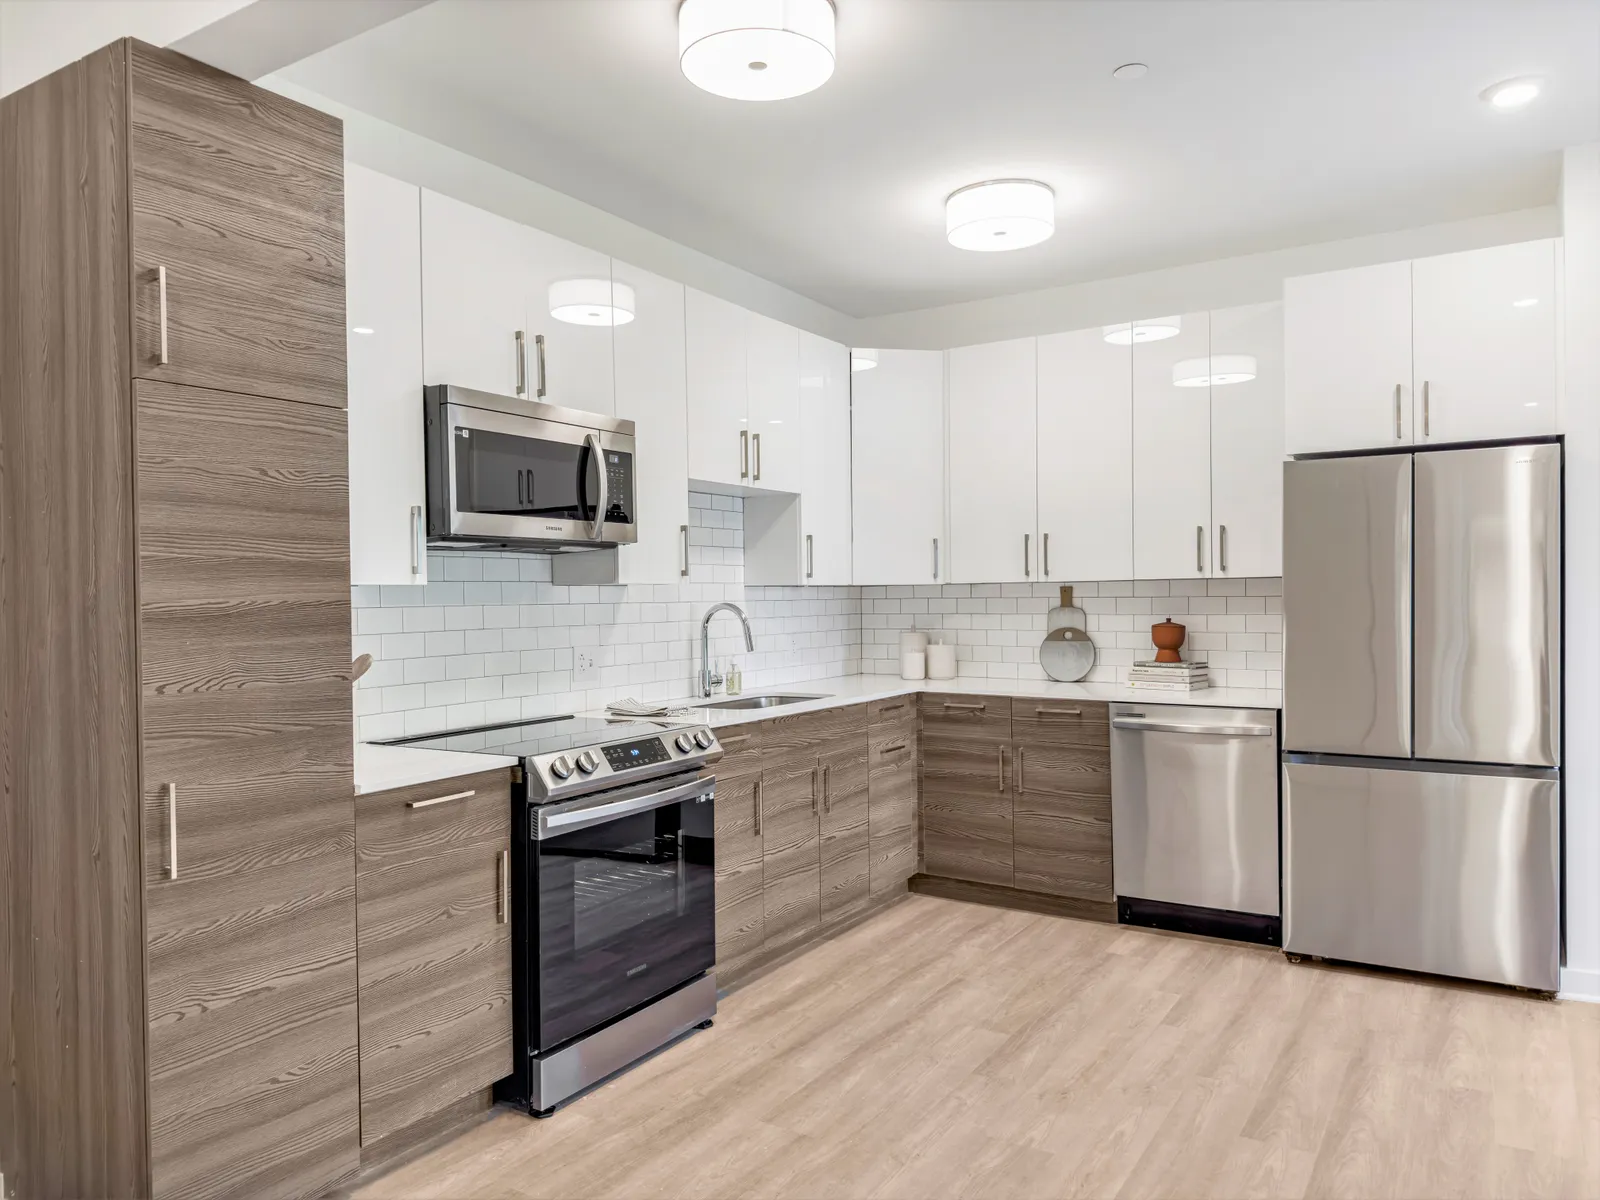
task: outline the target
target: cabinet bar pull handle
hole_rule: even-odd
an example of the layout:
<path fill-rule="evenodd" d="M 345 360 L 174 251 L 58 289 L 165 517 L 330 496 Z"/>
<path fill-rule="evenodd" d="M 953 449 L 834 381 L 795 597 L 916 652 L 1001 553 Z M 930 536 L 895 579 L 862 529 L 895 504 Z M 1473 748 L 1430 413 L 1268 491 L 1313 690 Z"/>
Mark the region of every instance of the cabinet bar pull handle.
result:
<path fill-rule="evenodd" d="M 1196 544 L 1196 569 L 1197 573 L 1203 573 L 1204 526 L 1197 525 Z"/>
<path fill-rule="evenodd" d="M 755 432 L 752 436 L 753 450 L 753 470 L 752 479 L 756 481 L 761 479 L 761 434 Z"/>
<path fill-rule="evenodd" d="M 1014 771 L 1016 789 L 1019 793 L 1025 791 L 1024 774 L 1024 748 L 1020 746 L 1015 749 L 1015 766 Z"/>
<path fill-rule="evenodd" d="M 1227 532 L 1226 525 L 1222 523 L 1219 527 L 1219 569 L 1226 574 L 1228 569 L 1227 560 Z"/>
<path fill-rule="evenodd" d="M 158 365 L 169 365 L 167 279 L 167 268 L 163 265 L 157 267 L 159 318 L 159 350 Z"/>
<path fill-rule="evenodd" d="M 946 710 L 981 712 L 986 710 L 986 704 L 982 703 L 971 704 L 965 703 L 943 702 L 943 708 Z"/>
<path fill-rule="evenodd" d="M 537 380 L 536 397 L 541 398 L 546 397 L 547 385 L 546 352 L 545 348 L 546 342 L 544 334 L 539 334 L 534 337 L 537 372 Z"/>
<path fill-rule="evenodd" d="M 516 357 L 516 374 L 515 395 L 520 397 L 526 395 L 527 376 L 527 368 L 525 334 L 523 330 L 517 330 L 514 334 Z"/>
<path fill-rule="evenodd" d="M 905 707 L 904 702 L 883 706 L 879 710 L 879 714 L 897 711 Z"/>
<path fill-rule="evenodd" d="M 811 771 L 811 793 L 813 813 L 816 814 L 818 810 L 818 768 L 814 766 Z"/>
<path fill-rule="evenodd" d="M 1081 708 L 1064 709 L 1036 707 L 1035 711 L 1036 715 L 1043 716 L 1081 716 L 1082 712 Z"/>
<path fill-rule="evenodd" d="M 935 581 L 939 578 L 940 570 L 939 547 L 939 539 L 936 537 L 932 539 L 932 556 L 933 566 L 932 577 Z"/>
<path fill-rule="evenodd" d="M 1401 395 L 1403 385 L 1396 383 L 1394 391 L 1394 412 L 1395 436 L 1397 440 L 1402 438 Z"/>
<path fill-rule="evenodd" d="M 753 734 L 746 734 L 742 735 L 722 736 L 719 739 L 724 747 L 731 745 L 745 742 L 751 740 Z"/>
<path fill-rule="evenodd" d="M 509 850 L 502 850 L 497 857 L 497 923 L 505 924 L 508 919 L 510 903 L 509 890 Z"/>
<path fill-rule="evenodd" d="M 823 795 L 824 811 L 831 813 L 830 776 L 831 767 L 825 765 L 822 770 L 822 791 Z"/>
<path fill-rule="evenodd" d="M 740 478 L 744 479 L 749 478 L 749 430 L 740 430 L 741 469 Z"/>
<path fill-rule="evenodd" d="M 1024 558 L 1024 571 L 1025 577 L 1031 577 L 1031 535 L 1025 532 L 1023 536 Z"/>
<path fill-rule="evenodd" d="M 1049 535 L 1047 532 L 1042 534 L 1042 573 L 1047 579 L 1050 575 L 1049 558 Z"/>
<path fill-rule="evenodd" d="M 178 879 L 178 863 L 177 844 L 178 840 L 177 819 L 177 791 L 175 783 L 168 783 L 166 787 L 168 829 L 168 862 L 166 872 L 168 878 L 174 880 Z"/>
<path fill-rule="evenodd" d="M 414 504 L 411 508 L 412 537 L 411 558 L 411 574 L 416 575 L 421 574 L 421 566 L 423 558 L 422 543 L 422 507 Z"/>
<path fill-rule="evenodd" d="M 883 748 L 881 753 L 885 755 L 896 753 L 907 749 L 907 742 L 901 742 L 894 745 Z"/>
<path fill-rule="evenodd" d="M 806 578 L 809 579 L 813 577 L 814 571 L 814 546 L 812 534 L 807 534 L 805 538 L 806 544 L 806 556 L 807 560 L 806 573 Z"/>
<path fill-rule="evenodd" d="M 753 785 L 754 817 L 754 833 L 759 836 L 762 829 L 762 785 L 760 780 L 756 780 Z"/>
<path fill-rule="evenodd" d="M 1423 432 L 1425 437 L 1430 436 L 1430 381 L 1425 380 L 1423 384 Z"/>
<path fill-rule="evenodd" d="M 407 807 L 413 809 L 422 809 L 449 802 L 471 798 L 475 795 L 475 790 L 468 790 L 425 800 L 409 801 Z"/>
<path fill-rule="evenodd" d="M 1005 781 L 1006 747 L 1002 745 L 997 748 L 997 792 L 1005 793 Z"/>
<path fill-rule="evenodd" d="M 680 525 L 680 534 L 682 541 L 683 560 L 680 570 L 680 577 L 689 577 L 689 525 Z"/>

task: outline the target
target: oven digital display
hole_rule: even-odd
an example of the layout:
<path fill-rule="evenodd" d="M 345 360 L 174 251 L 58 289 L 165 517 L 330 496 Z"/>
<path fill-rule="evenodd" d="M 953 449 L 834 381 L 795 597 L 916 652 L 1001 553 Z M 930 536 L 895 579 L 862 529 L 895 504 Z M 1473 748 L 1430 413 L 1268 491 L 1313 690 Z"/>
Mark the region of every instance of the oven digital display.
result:
<path fill-rule="evenodd" d="M 603 751 L 613 772 L 642 766 L 670 761 L 670 757 L 661 738 L 652 737 L 632 742 L 603 746 Z"/>

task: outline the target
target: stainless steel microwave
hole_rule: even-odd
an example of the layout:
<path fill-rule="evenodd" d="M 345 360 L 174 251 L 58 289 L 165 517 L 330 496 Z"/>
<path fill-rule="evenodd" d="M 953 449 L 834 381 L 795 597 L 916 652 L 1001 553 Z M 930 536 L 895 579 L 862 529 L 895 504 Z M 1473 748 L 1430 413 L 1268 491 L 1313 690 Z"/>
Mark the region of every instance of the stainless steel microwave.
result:
<path fill-rule="evenodd" d="M 636 542 L 634 423 L 627 420 L 453 386 L 437 385 L 424 388 L 428 540 L 430 545 L 500 547 L 559 552 L 604 548 Z"/>

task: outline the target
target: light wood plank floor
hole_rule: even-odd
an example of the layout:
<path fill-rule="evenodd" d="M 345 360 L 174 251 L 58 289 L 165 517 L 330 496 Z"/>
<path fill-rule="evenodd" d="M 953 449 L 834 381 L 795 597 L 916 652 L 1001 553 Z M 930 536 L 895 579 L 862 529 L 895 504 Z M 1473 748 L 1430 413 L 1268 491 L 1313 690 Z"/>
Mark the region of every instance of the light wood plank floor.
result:
<path fill-rule="evenodd" d="M 1544 1001 L 1509 992 L 1287 961 L 1277 952 L 915 896 L 727 997 L 713 1030 L 698 1034 L 542 1123 L 505 1110 L 432 1152 L 365 1185 L 360 1197 L 1105 1197 L 1600 1197 L 1600 1006 Z"/>

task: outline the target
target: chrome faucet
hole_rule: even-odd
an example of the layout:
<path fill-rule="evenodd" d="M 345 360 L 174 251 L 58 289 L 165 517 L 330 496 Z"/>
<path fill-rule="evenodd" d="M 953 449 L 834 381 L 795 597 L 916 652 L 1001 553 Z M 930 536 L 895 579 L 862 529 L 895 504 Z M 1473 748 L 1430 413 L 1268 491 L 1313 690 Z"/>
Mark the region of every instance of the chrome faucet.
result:
<path fill-rule="evenodd" d="M 742 624 L 747 651 L 753 652 L 754 648 L 752 632 L 746 614 L 737 605 L 727 602 L 721 602 L 708 609 L 704 615 L 702 622 L 700 686 L 702 697 L 711 697 L 714 693 L 714 688 L 723 684 L 723 675 L 712 672 L 709 655 L 709 627 L 712 617 L 720 611 L 727 611 L 737 616 Z"/>

